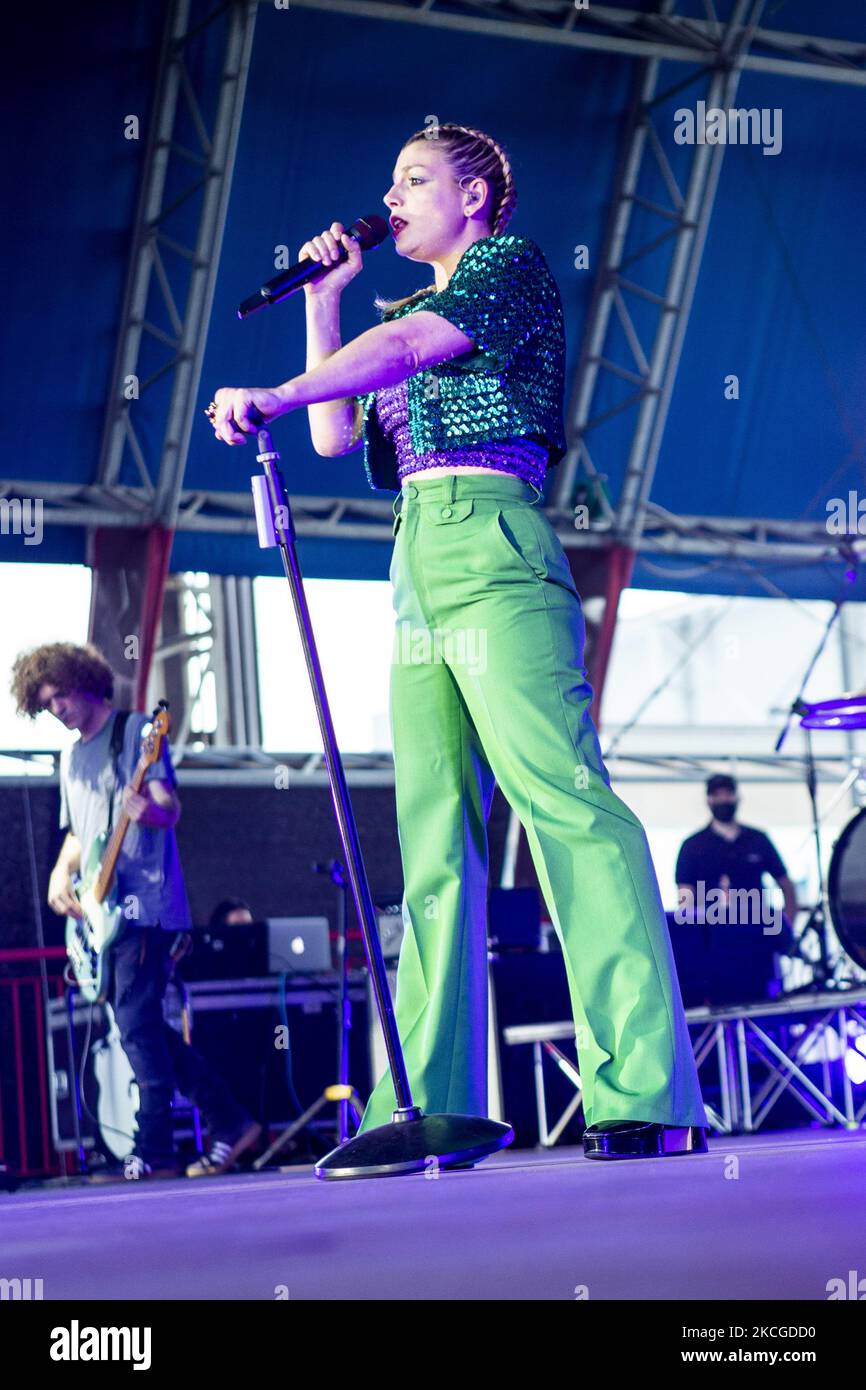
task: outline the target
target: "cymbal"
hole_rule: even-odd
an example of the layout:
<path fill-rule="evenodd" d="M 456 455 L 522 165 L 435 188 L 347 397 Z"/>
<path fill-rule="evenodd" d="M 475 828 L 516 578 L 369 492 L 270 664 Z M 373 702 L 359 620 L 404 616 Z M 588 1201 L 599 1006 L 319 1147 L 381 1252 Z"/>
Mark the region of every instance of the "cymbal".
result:
<path fill-rule="evenodd" d="M 844 730 L 866 728 L 866 693 L 855 693 L 832 698 L 814 703 L 801 702 L 800 708 L 801 718 L 801 727 L 819 730 Z"/>

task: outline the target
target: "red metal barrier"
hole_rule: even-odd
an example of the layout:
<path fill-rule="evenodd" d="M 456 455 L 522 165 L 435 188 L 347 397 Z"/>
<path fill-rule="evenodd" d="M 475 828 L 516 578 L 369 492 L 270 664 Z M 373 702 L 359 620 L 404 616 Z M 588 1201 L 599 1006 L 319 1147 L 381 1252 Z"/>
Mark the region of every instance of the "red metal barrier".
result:
<path fill-rule="evenodd" d="M 46 1021 L 43 1003 L 43 981 L 41 975 L 0 975 L 0 1024 L 11 1031 L 11 1059 L 5 1070 L 7 1085 L 11 1075 L 12 1096 L 4 1095 L 4 1072 L 0 1072 L 0 1166 L 19 1177 L 44 1177 L 60 1171 L 57 1155 L 52 1152 L 48 1083 Z M 45 948 L 15 948 L 0 950 L 0 966 L 14 967 L 41 961 L 65 962 L 66 953 L 63 947 Z M 48 990 L 62 996 L 64 988 L 62 973 L 49 974 Z M 35 1127 L 38 1139 L 32 1146 L 28 1131 Z M 13 1118 L 14 1125 L 6 1126 L 4 1116 Z"/>

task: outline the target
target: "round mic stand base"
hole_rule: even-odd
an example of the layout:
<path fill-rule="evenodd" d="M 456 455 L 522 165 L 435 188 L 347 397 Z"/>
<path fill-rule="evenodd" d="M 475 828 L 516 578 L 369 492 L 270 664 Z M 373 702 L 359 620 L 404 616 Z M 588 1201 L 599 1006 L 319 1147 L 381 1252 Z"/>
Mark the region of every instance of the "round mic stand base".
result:
<path fill-rule="evenodd" d="M 321 1179 L 359 1178 L 417 1173 L 433 1174 L 443 1169 L 467 1166 L 507 1146 L 514 1139 L 513 1130 L 506 1124 L 478 1116 L 451 1114 L 425 1115 L 415 1108 L 409 1112 L 395 1111 L 392 1122 L 357 1135 L 337 1147 L 315 1165 L 315 1176 Z"/>

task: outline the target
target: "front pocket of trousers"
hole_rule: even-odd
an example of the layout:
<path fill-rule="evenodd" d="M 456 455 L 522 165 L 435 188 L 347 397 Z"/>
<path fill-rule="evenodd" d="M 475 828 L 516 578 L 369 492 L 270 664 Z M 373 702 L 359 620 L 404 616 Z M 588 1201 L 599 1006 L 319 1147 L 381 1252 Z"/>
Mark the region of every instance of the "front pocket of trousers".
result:
<path fill-rule="evenodd" d="M 507 549 L 510 556 L 517 559 L 538 578 L 543 579 L 547 577 L 548 567 L 531 518 L 522 508 L 509 508 L 497 511 L 494 520 L 494 529 L 498 542 Z"/>
<path fill-rule="evenodd" d="M 498 541 L 506 546 L 510 554 L 518 559 L 538 578 L 559 586 L 579 597 L 567 557 L 555 533 L 544 516 L 528 508 L 506 508 L 497 512 L 495 521 Z"/>

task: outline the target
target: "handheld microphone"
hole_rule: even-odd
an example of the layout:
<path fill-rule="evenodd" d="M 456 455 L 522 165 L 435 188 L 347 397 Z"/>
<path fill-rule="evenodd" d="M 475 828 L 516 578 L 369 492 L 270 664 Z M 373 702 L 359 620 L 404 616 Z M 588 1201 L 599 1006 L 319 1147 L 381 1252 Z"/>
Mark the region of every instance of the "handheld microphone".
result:
<path fill-rule="evenodd" d="M 300 261 L 261 286 L 257 292 L 243 301 L 238 308 L 238 319 L 244 319 L 266 305 L 273 305 L 299 290 L 310 281 L 328 273 L 332 265 L 325 266 L 313 259 L 304 257 Z M 372 250 L 388 237 L 389 226 L 386 220 L 378 215 L 373 214 L 359 219 L 347 230 L 347 234 L 355 239 L 363 250 Z M 338 265 L 349 257 L 346 249 L 340 244 Z"/>

